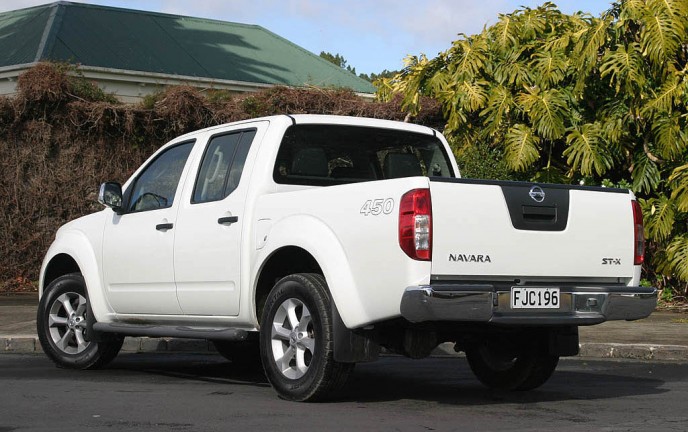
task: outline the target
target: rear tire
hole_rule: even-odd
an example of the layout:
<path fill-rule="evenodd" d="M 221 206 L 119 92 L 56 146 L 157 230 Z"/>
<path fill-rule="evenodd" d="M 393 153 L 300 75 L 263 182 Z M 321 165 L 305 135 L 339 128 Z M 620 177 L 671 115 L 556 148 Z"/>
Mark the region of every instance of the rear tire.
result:
<path fill-rule="evenodd" d="M 288 276 L 278 281 L 268 296 L 262 315 L 260 335 L 260 351 L 264 370 L 269 381 L 282 398 L 294 401 L 319 401 L 329 398 L 344 385 L 355 364 L 336 362 L 333 355 L 334 341 L 331 301 L 325 280 L 321 275 L 302 273 Z"/>
<path fill-rule="evenodd" d="M 559 356 L 551 355 L 547 352 L 546 340 L 542 338 L 536 338 L 528 343 L 521 343 L 508 340 L 504 337 L 489 337 L 479 342 L 472 344 L 466 348 L 466 356 L 472 371 L 481 382 L 489 388 L 507 390 L 532 390 L 544 384 L 552 375 L 558 363 Z"/>
<path fill-rule="evenodd" d="M 114 335 L 104 335 L 102 342 L 88 341 L 86 324 L 90 311 L 85 282 L 83 276 L 78 273 L 71 273 L 58 278 L 49 284 L 40 300 L 37 313 L 37 332 L 41 346 L 46 355 L 59 367 L 75 369 L 96 369 L 104 366 L 114 359 L 118 353 L 123 343 L 123 337 Z"/>

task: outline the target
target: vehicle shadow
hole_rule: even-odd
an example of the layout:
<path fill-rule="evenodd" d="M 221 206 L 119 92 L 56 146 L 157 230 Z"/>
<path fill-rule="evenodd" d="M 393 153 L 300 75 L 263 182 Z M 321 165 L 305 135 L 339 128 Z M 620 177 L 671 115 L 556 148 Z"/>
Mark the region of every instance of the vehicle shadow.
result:
<path fill-rule="evenodd" d="M 667 380 L 679 380 L 688 378 L 688 369 L 681 365 L 609 360 L 566 360 L 561 362 L 557 370 L 547 383 L 538 389 L 524 392 L 492 390 L 485 387 L 475 378 L 464 358 L 434 358 L 416 361 L 400 357 L 383 357 L 378 362 L 358 364 L 344 389 L 333 399 L 334 403 L 348 402 L 367 403 L 413 400 L 465 406 L 510 403 L 530 404 L 541 402 L 573 400 L 594 400 L 665 393 L 670 391 L 662 387 Z M 259 364 L 251 368 L 237 368 L 219 355 L 177 354 L 128 354 L 118 358 L 108 369 L 157 375 L 177 379 L 184 379 L 233 386 L 270 387 Z"/>
<path fill-rule="evenodd" d="M 113 370 L 132 372 L 139 372 L 169 377 L 219 384 L 244 385 L 262 387 L 270 387 L 262 369 L 261 365 L 237 367 L 219 355 L 203 354 L 163 353 L 165 354 L 127 354 L 118 356 L 108 369 Z"/>
<path fill-rule="evenodd" d="M 532 403 L 571 400 L 592 400 L 667 393 L 668 389 L 662 388 L 665 383 L 661 371 L 667 376 L 672 373 L 664 368 L 681 367 L 677 365 L 662 365 L 639 362 L 595 361 L 570 360 L 562 361 L 550 380 L 541 387 L 531 391 L 505 391 L 488 389 L 475 378 L 464 358 L 437 358 L 415 361 L 399 357 L 387 357 L 375 363 L 359 365 L 338 400 L 358 403 L 385 402 L 406 399 L 467 406 L 512 403 L 528 404 Z M 671 379 L 681 379 L 674 372 Z M 681 371 L 686 374 L 684 366 Z M 656 375 L 651 373 L 656 369 Z"/>

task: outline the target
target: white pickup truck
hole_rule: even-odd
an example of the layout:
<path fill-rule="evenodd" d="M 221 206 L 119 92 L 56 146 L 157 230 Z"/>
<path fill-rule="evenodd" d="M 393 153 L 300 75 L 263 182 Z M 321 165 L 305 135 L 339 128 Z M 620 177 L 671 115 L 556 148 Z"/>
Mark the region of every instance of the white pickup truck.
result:
<path fill-rule="evenodd" d="M 37 330 L 43 350 L 58 366 L 85 369 L 103 366 L 117 355 L 125 335 L 202 338 L 213 341 L 218 351 L 237 365 L 262 363 L 267 377 L 280 396 L 297 402 L 325 399 L 344 384 L 355 363 L 376 360 L 382 348 L 414 358 L 426 357 L 442 342 L 452 342 L 466 357 L 478 379 L 492 388 L 528 390 L 540 386 L 551 376 L 560 357 L 578 354 L 578 326 L 620 319 L 633 320 L 648 316 L 656 306 L 657 290 L 639 286 L 644 250 L 642 216 L 633 194 L 629 190 L 462 179 L 445 137 L 433 129 L 411 124 L 371 119 L 308 115 L 283 115 L 223 125 L 186 134 L 161 147 L 123 184 L 103 183 L 98 199 L 107 208 L 61 226 L 41 268 Z"/>

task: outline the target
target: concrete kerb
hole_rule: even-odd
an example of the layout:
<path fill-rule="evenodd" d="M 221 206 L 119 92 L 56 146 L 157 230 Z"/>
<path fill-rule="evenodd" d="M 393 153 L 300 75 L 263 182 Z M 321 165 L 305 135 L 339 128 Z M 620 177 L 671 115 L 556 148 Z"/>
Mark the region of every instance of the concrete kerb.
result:
<path fill-rule="evenodd" d="M 180 352 L 190 353 L 195 352 L 202 353 L 215 352 L 212 342 L 206 340 L 192 339 L 164 338 L 132 337 L 126 337 L 121 352 L 126 353 Z M 42 353 L 42 349 L 38 337 L 29 335 L 27 336 L 0 336 L 0 353 L 22 353 L 26 354 L 37 353 Z"/>
<path fill-rule="evenodd" d="M 688 346 L 674 345 L 602 343 L 581 343 L 579 358 L 612 359 L 627 359 L 651 361 L 671 361 L 688 362 Z M 190 339 L 166 338 L 127 337 L 120 352 L 127 353 L 182 352 L 187 353 L 210 353 L 215 352 L 212 342 L 206 340 Z M 32 335 L 20 335 L 4 336 L 0 335 L 0 353 L 20 353 L 29 354 L 43 352 L 37 337 Z M 437 357 L 462 357 L 463 353 L 455 353 L 452 343 L 443 343 L 433 351 L 432 356 Z"/>
<path fill-rule="evenodd" d="M 585 343 L 581 344 L 580 357 L 603 358 L 615 358 L 645 360 L 670 361 L 688 361 L 688 346 L 676 345 L 636 344 L 602 343 Z"/>

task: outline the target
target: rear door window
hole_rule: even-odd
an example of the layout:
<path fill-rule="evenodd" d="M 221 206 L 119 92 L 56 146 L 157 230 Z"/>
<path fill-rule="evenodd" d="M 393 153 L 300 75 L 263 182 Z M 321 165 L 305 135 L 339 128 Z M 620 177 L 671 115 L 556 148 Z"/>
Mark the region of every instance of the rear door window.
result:
<path fill-rule="evenodd" d="M 222 200 L 239 186 L 240 181 L 247 155 L 257 130 L 253 129 L 214 136 L 210 140 L 204 154 L 197 178 L 191 203 L 201 203 Z"/>

